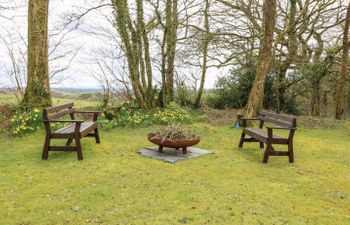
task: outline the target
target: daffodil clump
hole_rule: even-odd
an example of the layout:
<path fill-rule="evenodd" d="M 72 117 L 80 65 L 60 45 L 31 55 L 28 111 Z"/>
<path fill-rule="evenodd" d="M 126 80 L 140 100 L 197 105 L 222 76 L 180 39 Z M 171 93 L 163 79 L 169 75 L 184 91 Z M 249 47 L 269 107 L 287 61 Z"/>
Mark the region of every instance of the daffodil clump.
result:
<path fill-rule="evenodd" d="M 14 115 L 11 120 L 11 131 L 12 135 L 16 136 L 20 136 L 25 134 L 32 133 L 42 128 L 43 128 L 42 115 L 42 111 L 39 109 L 35 108 L 35 109 L 25 112 L 27 111 L 17 111 Z M 68 125 L 68 123 L 50 123 L 50 126 L 53 131 Z"/>
<path fill-rule="evenodd" d="M 157 122 L 154 124 L 162 124 L 181 123 L 192 123 L 192 118 L 189 112 L 182 108 L 176 104 L 175 103 L 171 103 L 167 108 L 163 110 L 159 109 L 154 115 L 154 120 Z"/>
<path fill-rule="evenodd" d="M 20 111 L 16 112 L 11 120 L 11 131 L 13 135 L 18 136 L 28 133 L 31 133 L 37 130 L 42 126 L 41 111 L 42 110 L 36 109 L 35 109 L 28 112 L 26 112 Z"/>
<path fill-rule="evenodd" d="M 179 123 L 186 124 L 194 122 L 191 115 L 187 110 L 183 109 L 175 103 L 172 103 L 165 109 L 143 110 L 139 109 L 133 109 L 125 107 L 120 107 L 118 112 L 116 116 L 112 119 L 108 119 L 102 116 L 99 121 L 100 126 L 105 129 L 110 129 L 116 127 L 134 127 L 147 126 L 159 124 L 166 124 Z"/>
<path fill-rule="evenodd" d="M 153 120 L 150 114 L 151 113 L 146 111 L 140 110 L 135 111 L 135 112 L 128 116 L 126 124 L 127 124 L 127 126 L 137 127 L 138 126 L 144 126 L 151 125 L 153 124 Z"/>
<path fill-rule="evenodd" d="M 118 123 L 116 119 L 112 119 L 110 120 L 104 117 L 100 117 L 98 123 L 101 128 L 105 130 L 109 130 L 118 126 Z"/>

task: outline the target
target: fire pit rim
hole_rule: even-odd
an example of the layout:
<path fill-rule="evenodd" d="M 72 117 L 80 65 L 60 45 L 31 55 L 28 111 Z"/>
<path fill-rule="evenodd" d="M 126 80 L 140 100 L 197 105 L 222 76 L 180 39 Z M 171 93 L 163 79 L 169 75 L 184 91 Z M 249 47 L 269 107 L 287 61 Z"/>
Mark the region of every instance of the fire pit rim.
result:
<path fill-rule="evenodd" d="M 194 139 L 176 140 L 166 140 L 162 142 L 161 139 L 162 138 L 157 138 L 155 137 L 155 133 L 152 132 L 147 135 L 149 141 L 155 144 L 163 147 L 176 148 L 184 148 L 192 146 L 198 144 L 200 141 L 200 137 L 194 138 Z"/>

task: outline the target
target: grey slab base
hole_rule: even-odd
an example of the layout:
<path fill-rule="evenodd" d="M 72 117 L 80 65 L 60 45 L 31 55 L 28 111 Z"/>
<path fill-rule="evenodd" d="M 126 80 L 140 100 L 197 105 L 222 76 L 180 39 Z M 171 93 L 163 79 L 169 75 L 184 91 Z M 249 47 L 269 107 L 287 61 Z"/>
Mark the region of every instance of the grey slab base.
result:
<path fill-rule="evenodd" d="M 146 157 L 165 161 L 171 163 L 175 163 L 182 160 L 186 160 L 188 159 L 201 157 L 201 156 L 213 154 L 213 153 L 207 150 L 202 149 L 194 147 L 188 147 L 187 149 L 188 153 L 187 154 L 183 154 L 182 149 L 178 150 L 172 148 L 168 148 L 164 147 L 162 153 L 158 153 L 158 146 L 151 146 L 153 147 L 148 147 L 140 149 L 139 153 L 143 156 Z"/>

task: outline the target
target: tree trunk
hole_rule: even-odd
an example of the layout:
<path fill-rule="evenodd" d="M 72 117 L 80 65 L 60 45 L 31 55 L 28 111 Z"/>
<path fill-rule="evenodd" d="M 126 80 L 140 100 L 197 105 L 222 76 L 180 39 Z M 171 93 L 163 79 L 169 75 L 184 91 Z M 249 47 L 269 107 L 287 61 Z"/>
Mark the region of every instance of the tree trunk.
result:
<path fill-rule="evenodd" d="M 144 82 L 148 85 L 144 88 L 146 89 L 145 96 L 145 100 L 147 105 L 151 108 L 153 107 L 153 97 L 154 99 L 153 92 L 153 86 L 152 82 L 153 77 L 152 72 L 152 67 L 150 54 L 149 45 L 149 40 L 148 38 L 144 20 L 144 16 L 143 1 L 141 0 L 137 0 L 137 15 L 138 25 L 142 38 L 143 47 L 144 51 L 144 64 L 146 68 L 146 78 L 147 82 Z M 142 57 L 141 55 L 141 60 L 143 61 Z"/>
<path fill-rule="evenodd" d="M 203 43 L 203 60 L 201 78 L 200 85 L 197 97 L 195 103 L 195 107 L 198 108 L 201 106 L 202 96 L 204 91 L 205 77 L 206 79 L 207 64 L 208 48 L 211 37 L 210 36 L 209 18 L 208 14 L 209 8 L 209 0 L 206 0 L 205 3 L 204 17 L 205 25 L 204 23 L 205 29 L 205 31 Z"/>
<path fill-rule="evenodd" d="M 295 61 L 295 58 L 297 54 L 298 46 L 298 40 L 296 28 L 296 20 L 297 4 L 297 0 L 290 0 L 290 3 L 289 18 L 287 30 L 288 38 L 288 54 L 287 58 L 281 65 L 278 72 L 275 85 L 276 91 L 275 89 L 276 101 L 276 112 L 280 114 L 281 108 L 283 107 L 284 101 L 283 103 L 283 98 L 285 91 L 285 87 L 284 80 L 285 82 L 286 73 L 291 64 Z"/>
<path fill-rule="evenodd" d="M 347 85 L 347 98 L 346 96 L 347 100 L 347 104 L 346 109 L 347 107 L 347 112 L 346 117 L 349 118 L 350 116 L 350 80 L 348 80 Z"/>
<path fill-rule="evenodd" d="M 163 108 L 166 108 L 167 104 L 166 93 L 166 52 L 165 48 L 166 42 L 167 32 L 167 28 L 164 29 L 164 30 L 162 42 L 161 47 L 161 73 L 162 81 L 161 90 L 159 94 L 159 106 Z"/>
<path fill-rule="evenodd" d="M 336 97 L 336 107 L 335 118 L 339 120 L 343 118 L 344 118 L 345 112 L 345 106 L 346 96 L 345 92 L 347 80 L 348 71 L 349 51 L 349 37 L 350 13 L 350 3 L 349 3 L 346 16 L 344 32 L 343 41 L 343 50 L 342 59 L 341 74 L 339 82 L 338 81 L 339 84 Z"/>
<path fill-rule="evenodd" d="M 112 4 L 115 10 L 115 14 L 117 27 L 119 33 L 121 37 L 128 64 L 129 76 L 135 97 L 137 103 L 140 108 L 149 108 L 151 107 L 145 99 L 145 92 L 142 85 L 140 79 L 142 79 L 144 74 L 140 74 L 140 65 L 145 65 L 140 61 L 143 60 L 141 47 L 143 47 L 141 39 L 142 39 L 137 32 L 141 29 L 135 29 L 131 20 L 127 0 L 112 0 Z M 144 84 L 146 82 L 144 78 L 143 80 Z M 137 10 L 140 10 L 139 6 Z"/>
<path fill-rule="evenodd" d="M 248 101 L 247 105 L 246 116 L 252 116 L 256 114 L 261 108 L 264 96 L 264 88 L 270 65 L 272 54 L 273 37 L 276 21 L 276 0 L 265 0 L 263 4 L 263 31 L 261 39 L 261 45 L 259 51 L 259 56 L 257 70 L 256 75 L 250 95 Z"/>
<path fill-rule="evenodd" d="M 177 4 L 177 0 L 167 0 L 166 3 L 166 30 L 167 28 L 166 37 L 166 45 L 167 50 L 166 54 L 167 58 L 166 83 L 166 97 L 168 102 L 174 100 L 174 67 L 176 48 L 177 38 L 178 16 Z"/>
<path fill-rule="evenodd" d="M 316 80 L 313 85 L 311 97 L 311 115 L 314 116 L 320 116 L 320 106 L 321 98 L 320 94 L 321 86 L 321 79 L 317 80 Z"/>
<path fill-rule="evenodd" d="M 36 107 L 43 108 L 51 105 L 51 100 L 48 69 L 48 8 L 49 0 L 29 0 L 28 7 L 28 55 L 27 72 L 28 74 L 26 90 L 21 105 L 26 109 Z"/>
<path fill-rule="evenodd" d="M 285 78 L 287 70 L 288 69 L 290 65 L 289 61 L 286 62 L 282 64 L 284 65 L 281 65 L 278 71 L 277 76 L 275 82 L 275 90 L 276 108 L 276 113 L 280 113 L 283 103 L 283 98 L 285 90 L 284 83 Z"/>

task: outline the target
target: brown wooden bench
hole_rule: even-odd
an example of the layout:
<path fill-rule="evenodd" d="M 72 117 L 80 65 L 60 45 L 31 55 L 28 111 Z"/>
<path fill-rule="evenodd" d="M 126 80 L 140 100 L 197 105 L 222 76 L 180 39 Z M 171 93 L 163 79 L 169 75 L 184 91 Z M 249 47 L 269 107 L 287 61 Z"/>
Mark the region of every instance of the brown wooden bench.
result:
<path fill-rule="evenodd" d="M 77 153 L 78 161 L 83 159 L 81 144 L 81 138 L 86 137 L 95 137 L 96 143 L 100 143 L 100 140 L 97 123 L 99 112 L 95 111 L 81 111 L 73 109 L 74 103 L 69 103 L 67 104 L 60 105 L 53 107 L 43 109 L 42 115 L 43 121 L 45 127 L 46 135 L 44 146 L 43 148 L 42 159 L 47 159 L 49 151 L 76 151 Z M 76 120 L 74 115 L 78 113 L 85 114 L 92 114 L 92 121 Z M 50 146 L 51 139 L 67 139 L 66 146 Z M 69 125 L 59 129 L 53 132 L 50 125 L 53 123 L 70 123 Z M 69 114 L 70 120 L 65 120 L 60 118 Z M 70 146 L 74 139 L 75 141 L 75 146 Z"/>
<path fill-rule="evenodd" d="M 296 118 L 292 116 L 282 115 L 266 111 L 261 111 L 259 117 L 251 118 L 241 118 L 243 128 L 239 145 L 240 148 L 242 148 L 244 142 L 260 142 L 260 148 L 264 148 L 264 143 L 267 145 L 264 154 L 263 163 L 267 163 L 269 156 L 288 156 L 290 163 L 294 162 L 293 144 L 293 140 L 294 134 L 296 130 Z M 283 137 L 276 135 L 273 131 L 279 129 L 289 130 L 289 137 Z M 250 120 L 255 120 L 260 121 L 259 128 L 248 128 L 246 122 Z M 276 144 L 283 145 L 288 145 L 288 151 L 276 151 L 272 145 Z M 264 127 L 265 122 L 268 123 L 274 124 L 274 126 L 267 126 L 265 131 Z M 252 137 L 250 138 L 245 138 L 246 134 Z"/>

